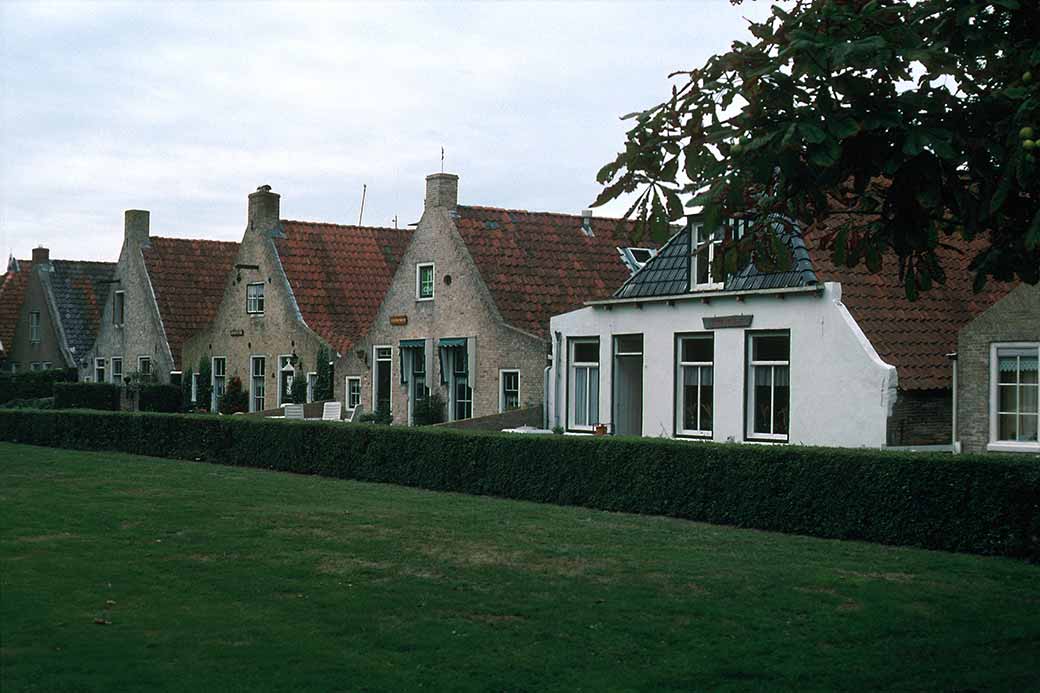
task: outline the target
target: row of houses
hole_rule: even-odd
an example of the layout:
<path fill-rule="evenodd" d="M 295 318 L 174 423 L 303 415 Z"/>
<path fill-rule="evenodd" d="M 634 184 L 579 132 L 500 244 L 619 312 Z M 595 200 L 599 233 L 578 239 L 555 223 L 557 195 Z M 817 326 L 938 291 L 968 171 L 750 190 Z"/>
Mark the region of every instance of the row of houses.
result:
<path fill-rule="evenodd" d="M 322 358 L 331 360 L 335 396 L 347 411 L 386 411 L 399 426 L 413 423 L 417 403 L 436 392 L 446 404 L 446 418 L 457 422 L 543 407 L 539 424 L 577 434 L 606 433 L 720 441 L 1038 452 L 1037 365 L 1040 348 L 1040 287 L 994 284 L 974 294 L 967 265 L 976 249 L 972 243 L 942 250 L 948 281 L 910 304 L 893 274 L 835 265 L 818 241 L 828 229 L 810 228 L 788 239 L 795 261 L 790 271 L 764 273 L 750 266 L 727 277 L 713 277 L 711 263 L 719 236 L 695 219 L 663 245 L 633 241 L 634 227 L 619 220 L 458 204 L 458 175 L 427 175 L 424 213 L 413 229 L 380 228 L 282 219 L 279 195 L 264 185 L 248 196 L 246 229 L 239 243 L 154 236 L 148 211 L 126 211 L 123 244 L 116 264 L 54 260 L 40 247 L 29 261 L 11 260 L 0 291 L 0 368 L 9 371 L 74 366 L 83 380 L 121 382 L 136 373 L 163 380 L 209 364 L 212 409 L 231 378 L 238 377 L 248 392 L 251 412 L 274 409 L 288 400 L 293 382 L 304 377 L 312 394 Z"/>

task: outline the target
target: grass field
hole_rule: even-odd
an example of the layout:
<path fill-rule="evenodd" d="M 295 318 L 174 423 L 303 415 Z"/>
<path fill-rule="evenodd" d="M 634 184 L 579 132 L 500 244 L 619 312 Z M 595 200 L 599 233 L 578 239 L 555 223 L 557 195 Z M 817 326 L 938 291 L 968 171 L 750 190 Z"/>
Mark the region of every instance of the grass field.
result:
<path fill-rule="evenodd" d="M 1008 560 L 789 536 L 686 522 L 115 454 L 86 453 L 0 444 L 0 661 L 3 692 L 82 690 L 705 690 L 1034 690 L 1040 687 L 1040 567 Z"/>

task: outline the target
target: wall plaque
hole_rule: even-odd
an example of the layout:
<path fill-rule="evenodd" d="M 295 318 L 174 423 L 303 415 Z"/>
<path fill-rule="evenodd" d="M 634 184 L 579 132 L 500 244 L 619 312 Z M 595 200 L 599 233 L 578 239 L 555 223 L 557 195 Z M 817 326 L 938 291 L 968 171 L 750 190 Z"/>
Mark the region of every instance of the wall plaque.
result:
<path fill-rule="evenodd" d="M 745 328 L 752 324 L 753 315 L 732 315 L 728 316 L 703 317 L 703 325 L 705 329 Z"/>
<path fill-rule="evenodd" d="M 231 329 L 229 333 L 231 337 L 239 337 L 244 335 L 244 330 L 240 329 Z"/>
<path fill-rule="evenodd" d="M 392 315 L 389 320 L 392 326 L 404 326 L 408 324 L 408 319 L 407 315 Z"/>

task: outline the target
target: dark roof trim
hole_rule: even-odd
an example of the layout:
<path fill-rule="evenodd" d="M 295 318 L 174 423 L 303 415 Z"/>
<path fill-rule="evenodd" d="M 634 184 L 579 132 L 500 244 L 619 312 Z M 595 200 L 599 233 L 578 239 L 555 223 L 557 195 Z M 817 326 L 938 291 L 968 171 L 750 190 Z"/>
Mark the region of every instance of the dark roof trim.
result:
<path fill-rule="evenodd" d="M 616 298 L 586 302 L 585 306 L 608 306 L 629 304 L 686 301 L 696 301 L 704 299 L 712 299 L 735 298 L 747 296 L 753 296 L 822 293 L 824 289 L 824 284 L 820 283 L 815 285 L 744 290 L 722 290 L 687 292 L 676 294 L 657 296 L 649 296 L 625 298 Z"/>

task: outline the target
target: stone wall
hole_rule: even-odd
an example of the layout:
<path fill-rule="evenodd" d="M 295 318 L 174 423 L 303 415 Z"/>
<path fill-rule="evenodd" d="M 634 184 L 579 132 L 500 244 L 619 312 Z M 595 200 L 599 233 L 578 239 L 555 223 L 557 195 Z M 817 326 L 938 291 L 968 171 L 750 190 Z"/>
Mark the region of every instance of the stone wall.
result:
<path fill-rule="evenodd" d="M 888 422 L 887 444 L 891 446 L 935 445 L 948 445 L 952 439 L 952 391 L 946 388 L 931 390 L 900 390 Z"/>

